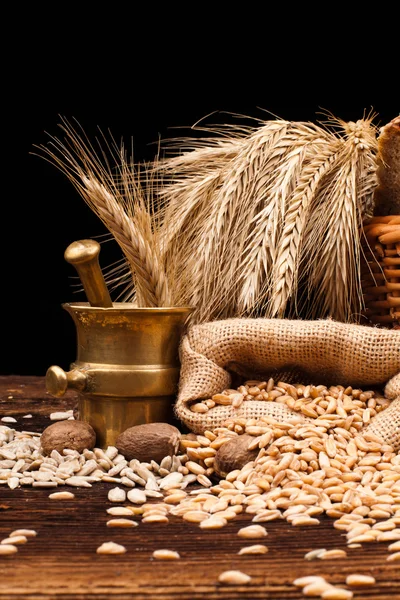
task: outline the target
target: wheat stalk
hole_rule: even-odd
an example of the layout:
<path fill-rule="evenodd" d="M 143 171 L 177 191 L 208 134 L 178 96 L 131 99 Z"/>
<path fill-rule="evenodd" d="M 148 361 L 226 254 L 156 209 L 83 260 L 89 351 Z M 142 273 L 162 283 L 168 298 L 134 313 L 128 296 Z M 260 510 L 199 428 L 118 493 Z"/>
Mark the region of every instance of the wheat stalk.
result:
<path fill-rule="evenodd" d="M 72 183 L 84 200 L 105 225 L 119 244 L 131 272 L 137 305 L 153 307 L 162 306 L 172 306 L 173 302 L 166 274 L 163 268 L 158 243 L 146 196 L 150 191 L 139 184 L 140 177 L 134 172 L 126 157 L 123 145 L 111 147 L 117 169 L 116 174 L 102 156 L 98 156 L 92 144 L 87 141 L 64 120 L 62 128 L 68 138 L 66 144 L 53 136 L 51 146 L 40 146 L 43 156 L 62 171 Z"/>

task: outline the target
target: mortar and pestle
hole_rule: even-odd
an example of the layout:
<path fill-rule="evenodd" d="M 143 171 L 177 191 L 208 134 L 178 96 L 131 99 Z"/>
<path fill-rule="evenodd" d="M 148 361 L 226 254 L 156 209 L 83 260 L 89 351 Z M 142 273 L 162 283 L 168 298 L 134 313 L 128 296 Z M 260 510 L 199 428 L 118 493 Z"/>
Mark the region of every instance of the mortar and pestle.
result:
<path fill-rule="evenodd" d="M 100 245 L 96 241 L 88 239 L 74 242 L 64 252 L 64 259 L 76 268 L 89 302 L 65 303 L 61 306 L 70 314 L 75 324 L 77 337 L 77 355 L 68 372 L 55 365 L 49 367 L 46 373 L 46 389 L 52 396 L 62 397 L 68 389 L 78 390 L 78 418 L 91 424 L 96 433 L 96 445 L 102 449 L 114 444 L 119 434 L 131 426 L 154 422 L 175 423 L 173 407 L 176 397 L 180 372 L 179 345 L 187 321 L 192 309 L 188 307 L 138 308 L 131 303 L 112 302 L 99 263 Z"/>

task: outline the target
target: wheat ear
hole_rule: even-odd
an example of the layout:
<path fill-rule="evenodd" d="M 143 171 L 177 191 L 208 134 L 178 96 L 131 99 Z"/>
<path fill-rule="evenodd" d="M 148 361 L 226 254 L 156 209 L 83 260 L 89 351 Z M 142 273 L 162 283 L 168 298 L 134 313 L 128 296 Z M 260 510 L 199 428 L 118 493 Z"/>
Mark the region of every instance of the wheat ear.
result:
<path fill-rule="evenodd" d="M 176 263 L 180 285 L 178 298 L 194 307 L 192 323 L 204 313 L 203 308 L 209 305 L 201 283 L 197 279 L 199 272 L 198 250 L 205 244 L 204 226 L 215 206 L 214 198 L 224 181 L 223 174 L 244 144 L 245 140 L 233 138 L 228 140 L 211 140 L 210 147 L 204 146 L 205 140 L 197 140 L 193 141 L 195 149 L 180 156 L 160 161 L 155 170 L 155 175 L 161 173 L 162 179 L 157 188 L 157 195 L 163 213 L 160 237 L 163 260 L 168 262 L 173 256 Z"/>
<path fill-rule="evenodd" d="M 251 315 L 257 312 L 267 302 L 271 280 L 272 271 L 282 232 L 282 225 L 286 210 L 287 199 L 291 192 L 294 181 L 302 159 L 303 149 L 300 143 L 296 148 L 296 144 L 291 142 L 292 150 L 284 153 L 284 158 L 278 158 L 275 170 L 276 175 L 271 183 L 265 190 L 265 204 L 251 220 L 248 228 L 246 241 L 242 254 L 242 261 L 239 268 L 238 283 L 241 287 L 238 299 L 238 309 L 240 314 Z M 280 157 L 279 151 L 276 156 Z M 285 147 L 281 146 L 280 150 Z"/>
<path fill-rule="evenodd" d="M 311 158 L 302 169 L 301 175 L 294 191 L 289 201 L 282 232 L 281 239 L 272 272 L 272 286 L 268 310 L 268 315 L 272 318 L 283 318 L 286 312 L 289 299 L 296 296 L 300 256 L 300 252 L 303 241 L 304 230 L 308 220 L 313 198 L 321 180 L 329 170 L 336 159 L 338 144 L 337 140 L 333 140 L 331 144 L 312 146 L 309 150 Z"/>
<path fill-rule="evenodd" d="M 145 193 L 133 171 L 130 171 L 123 146 L 108 147 L 117 166 L 117 173 L 113 172 L 107 161 L 100 158 L 91 144 L 75 131 L 67 121 L 63 120 L 62 128 L 67 135 L 67 145 L 57 138 L 53 138 L 50 146 L 39 146 L 45 158 L 66 175 L 86 203 L 101 220 L 117 241 L 129 265 L 137 290 L 137 303 L 141 306 L 172 306 L 166 275 L 160 264 L 157 241 L 152 228 L 151 217 L 147 210 Z M 133 213 L 128 216 L 127 211 Z"/>
<path fill-rule="evenodd" d="M 307 157 L 306 149 L 312 144 L 316 146 L 326 144 L 327 133 L 315 125 L 304 123 L 290 123 L 282 135 L 270 146 L 268 165 L 269 177 L 260 180 L 263 190 L 263 202 L 255 205 L 255 214 L 246 218 L 246 230 L 233 232 L 232 237 L 245 236 L 244 243 L 240 245 L 241 251 L 241 261 L 238 266 L 237 275 L 238 286 L 237 311 L 244 316 L 267 315 L 273 281 L 272 276 L 282 237 L 282 230 L 290 197 L 297 185 L 303 164 Z"/>
<path fill-rule="evenodd" d="M 210 212 L 199 237 L 196 257 L 199 267 L 196 273 L 195 288 L 205 294 L 208 303 L 202 307 L 201 319 L 221 318 L 235 311 L 234 290 L 237 284 L 235 277 L 241 254 L 238 237 L 231 233 L 238 223 L 240 228 L 247 222 L 249 209 L 252 215 L 255 207 L 263 199 L 265 178 L 269 177 L 271 170 L 270 150 L 284 134 L 288 125 L 286 121 L 266 122 L 263 127 L 254 131 L 235 158 L 227 164 L 221 176 L 222 183 L 213 197 Z"/>
<path fill-rule="evenodd" d="M 140 306 L 167 306 L 171 305 L 166 277 L 160 266 L 155 246 L 152 240 L 153 235 L 149 212 L 137 205 L 133 217 L 129 218 L 124 210 L 109 191 L 102 184 L 81 174 L 82 181 L 86 191 L 85 195 L 88 203 L 112 233 L 125 255 L 135 278 L 136 285 L 138 289 L 137 299 Z"/>
<path fill-rule="evenodd" d="M 343 127 L 345 134 L 333 169 L 329 172 L 316 200 L 319 206 L 310 219 L 302 259 L 305 265 L 309 304 L 306 315 L 312 318 L 330 317 L 343 322 L 357 322 L 363 304 L 360 269 L 360 240 L 362 225 L 372 188 L 371 173 L 366 173 L 376 150 L 375 131 L 368 120 L 361 120 L 356 123 L 338 121 Z"/>

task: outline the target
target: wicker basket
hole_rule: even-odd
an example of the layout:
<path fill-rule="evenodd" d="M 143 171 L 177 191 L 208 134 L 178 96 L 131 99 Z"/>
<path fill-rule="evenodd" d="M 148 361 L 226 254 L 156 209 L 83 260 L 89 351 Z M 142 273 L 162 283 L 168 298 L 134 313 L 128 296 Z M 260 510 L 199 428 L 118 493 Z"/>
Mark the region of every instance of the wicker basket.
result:
<path fill-rule="evenodd" d="M 400 329 L 400 215 L 395 216 L 373 217 L 363 227 L 364 232 L 362 245 L 363 253 L 362 278 L 362 286 L 365 308 L 363 315 L 369 324 L 392 328 Z"/>

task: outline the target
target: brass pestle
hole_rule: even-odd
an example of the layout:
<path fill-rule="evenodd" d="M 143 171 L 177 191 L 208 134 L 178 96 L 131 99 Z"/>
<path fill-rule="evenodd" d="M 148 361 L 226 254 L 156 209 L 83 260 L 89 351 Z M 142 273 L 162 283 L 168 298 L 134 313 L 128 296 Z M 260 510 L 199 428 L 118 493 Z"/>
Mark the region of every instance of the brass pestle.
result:
<path fill-rule="evenodd" d="M 94 240 L 88 239 L 76 241 L 69 245 L 63 254 L 66 261 L 74 266 L 77 271 L 83 285 L 88 300 L 91 306 L 107 308 L 113 306 L 99 263 L 100 244 Z"/>
<path fill-rule="evenodd" d="M 64 257 L 67 262 L 74 266 L 79 276 L 90 305 L 96 307 L 111 308 L 113 304 L 100 267 L 99 262 L 100 244 L 94 240 L 90 239 L 75 241 L 68 246 L 64 253 Z M 50 394 L 56 397 L 60 397 L 64 395 L 68 388 L 84 391 L 86 384 L 86 377 L 81 371 L 76 369 L 66 372 L 59 366 L 53 365 L 48 368 L 46 375 L 46 387 Z"/>

